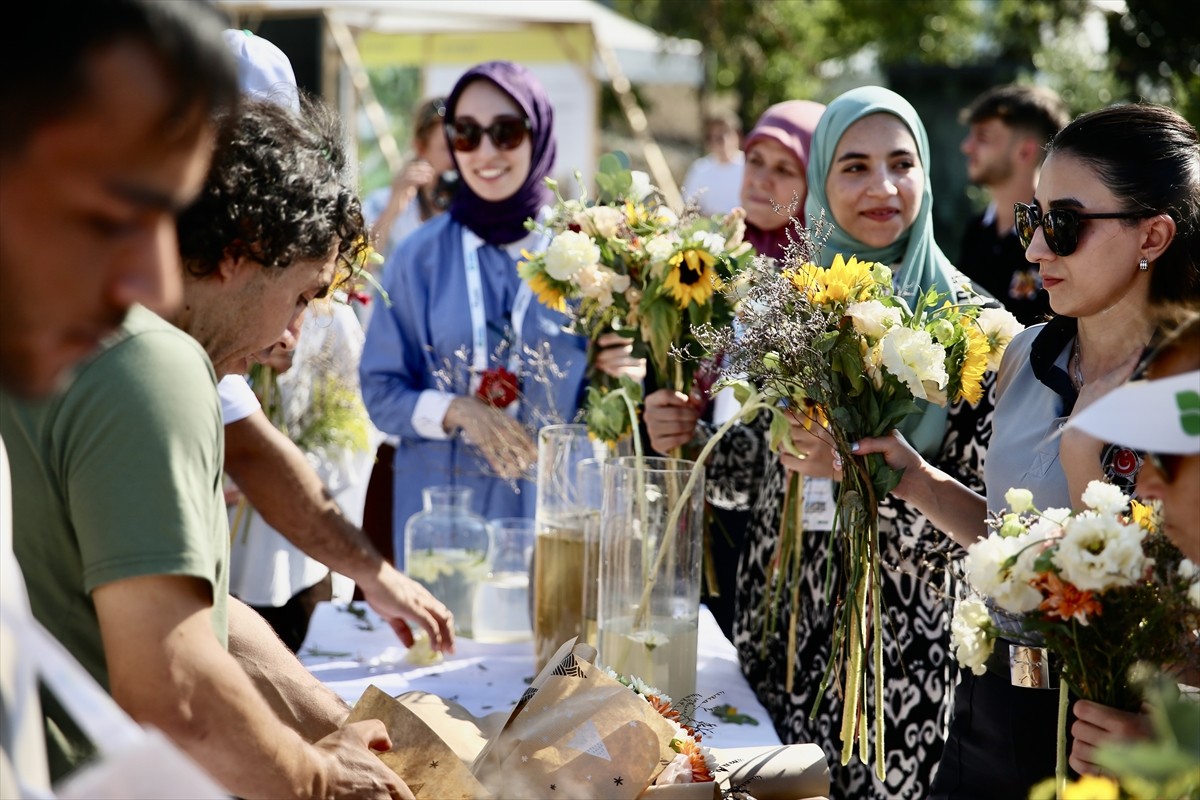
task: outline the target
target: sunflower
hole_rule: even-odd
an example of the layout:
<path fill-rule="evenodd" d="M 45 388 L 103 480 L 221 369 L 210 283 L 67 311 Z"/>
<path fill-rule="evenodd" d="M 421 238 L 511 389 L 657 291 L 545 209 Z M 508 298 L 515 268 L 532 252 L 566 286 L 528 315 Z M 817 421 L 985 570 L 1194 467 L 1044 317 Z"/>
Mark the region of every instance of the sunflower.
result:
<path fill-rule="evenodd" d="M 517 267 L 518 273 L 529 285 L 531 289 L 536 295 L 540 303 L 551 309 L 564 312 L 566 308 L 565 297 L 565 290 L 560 282 L 556 281 L 544 272 L 544 265 L 539 258 L 523 249 L 521 253 L 525 260 L 518 262 Z"/>
<path fill-rule="evenodd" d="M 874 263 L 859 261 L 853 255 L 846 261 L 841 254 L 837 254 L 832 264 L 825 272 L 824 280 L 825 286 L 825 303 L 847 304 L 869 299 L 874 293 L 876 282 L 873 272 Z"/>
<path fill-rule="evenodd" d="M 973 322 L 967 321 L 965 327 L 966 339 L 966 347 L 961 368 L 960 387 L 954 401 L 965 400 L 974 407 L 982 397 L 982 380 L 988 364 L 988 360 L 991 349 L 987 336 Z"/>
<path fill-rule="evenodd" d="M 686 309 L 690 301 L 694 301 L 701 307 L 709 301 L 715 290 L 722 289 L 723 285 L 714 268 L 717 259 L 705 250 L 693 248 L 679 251 L 669 259 L 670 269 L 663 283 L 664 288 L 669 290 L 681 309 Z"/>

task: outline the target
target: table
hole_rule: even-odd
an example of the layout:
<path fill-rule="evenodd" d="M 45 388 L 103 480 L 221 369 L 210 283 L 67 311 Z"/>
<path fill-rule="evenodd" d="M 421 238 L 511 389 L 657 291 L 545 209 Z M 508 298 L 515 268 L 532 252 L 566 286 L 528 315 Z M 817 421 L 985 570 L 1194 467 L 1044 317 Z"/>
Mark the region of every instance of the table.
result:
<path fill-rule="evenodd" d="M 372 683 L 391 696 L 410 691 L 430 692 L 460 704 L 477 717 L 513 708 L 535 673 L 532 643 L 494 644 L 458 639 L 455 654 L 434 665 L 424 666 L 407 661 L 407 652 L 388 625 L 363 604 L 320 603 L 314 613 L 306 639 L 299 652 L 300 660 L 317 678 L 352 706 Z M 701 605 L 698 635 L 697 690 L 702 700 L 695 719 L 714 725 L 705 736 L 705 744 L 721 748 L 781 744 L 766 712 L 756 698 L 740 671 L 734 646 L 721 631 L 709 610 Z M 758 724 L 727 722 L 707 709 L 726 704 L 735 708 L 738 715 L 745 715 Z"/>

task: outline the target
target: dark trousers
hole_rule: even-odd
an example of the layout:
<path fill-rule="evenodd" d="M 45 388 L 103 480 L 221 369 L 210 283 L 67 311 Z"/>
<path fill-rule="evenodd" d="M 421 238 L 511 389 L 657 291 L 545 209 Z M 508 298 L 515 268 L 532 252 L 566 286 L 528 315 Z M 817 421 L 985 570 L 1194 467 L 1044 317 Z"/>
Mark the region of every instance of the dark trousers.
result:
<path fill-rule="evenodd" d="M 362 526 L 364 534 L 380 553 L 387 562 L 395 564 L 393 528 L 394 460 L 395 448 L 384 442 L 379 446 L 365 496 Z M 357 586 L 352 599 L 359 601 L 365 599 Z"/>
<path fill-rule="evenodd" d="M 1059 691 L 1012 686 L 1010 680 L 989 671 L 978 677 L 963 669 L 961 684 L 956 688 L 953 714 L 948 737 L 929 796 L 930 800 L 1008 800 L 1028 797 L 1031 786 L 1055 774 Z M 1068 710 L 1066 747 L 1069 755 L 1071 744 L 1070 729 L 1076 717 Z"/>
<path fill-rule="evenodd" d="M 328 572 L 325 577 L 316 584 L 295 594 L 283 607 L 268 607 L 252 606 L 269 624 L 288 648 L 294 653 L 298 651 L 307 633 L 312 614 L 318 602 L 329 601 L 332 597 L 332 575 Z"/>

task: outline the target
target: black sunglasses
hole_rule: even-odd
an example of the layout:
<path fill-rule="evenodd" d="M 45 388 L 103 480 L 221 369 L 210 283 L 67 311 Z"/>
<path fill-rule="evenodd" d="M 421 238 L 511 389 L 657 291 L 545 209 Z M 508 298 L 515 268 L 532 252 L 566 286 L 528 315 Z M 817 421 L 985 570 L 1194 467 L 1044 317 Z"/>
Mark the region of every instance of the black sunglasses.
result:
<path fill-rule="evenodd" d="M 1072 208 L 1053 208 L 1043 213 L 1037 206 L 1021 203 L 1014 203 L 1015 225 L 1022 248 L 1028 249 L 1039 225 L 1043 228 L 1047 245 L 1052 252 L 1059 256 L 1068 256 L 1076 251 L 1081 220 L 1102 219 L 1133 219 L 1146 218 L 1154 214 L 1148 212 L 1126 213 L 1082 213 Z"/>
<path fill-rule="evenodd" d="M 447 136 L 453 149 L 459 152 L 468 152 L 476 150 L 480 146 L 484 133 L 488 136 L 497 149 L 506 151 L 515 149 L 521 145 L 531 128 L 531 123 L 527 118 L 511 115 L 503 115 L 495 118 L 490 125 L 484 127 L 472 118 L 459 118 L 446 123 Z"/>

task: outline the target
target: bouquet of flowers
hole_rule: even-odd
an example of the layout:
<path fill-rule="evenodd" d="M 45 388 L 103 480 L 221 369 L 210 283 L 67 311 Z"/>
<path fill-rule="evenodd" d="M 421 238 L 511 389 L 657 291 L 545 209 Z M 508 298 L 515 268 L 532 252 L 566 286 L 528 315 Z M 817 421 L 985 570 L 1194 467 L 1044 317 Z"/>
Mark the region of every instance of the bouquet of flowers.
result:
<path fill-rule="evenodd" d="M 544 253 L 524 253 L 518 269 L 543 304 L 573 315 L 577 332 L 588 337 L 594 346 L 605 332 L 615 332 L 634 340 L 635 354 L 647 357 L 658 386 L 691 392 L 697 361 L 672 357 L 673 351 L 694 351 L 696 325 L 728 326 L 735 314 L 732 296 L 719 290 L 735 280 L 752 255 L 752 247 L 744 241 L 744 216 L 739 210 L 723 217 L 704 217 L 687 212 L 681 217 L 672 212 L 644 173 L 629 170 L 625 154 L 609 154 L 600 158 L 596 198 L 563 199 L 554 180 L 547 181 L 558 197 L 548 219 L 527 221 L 527 228 L 544 232 L 550 240 Z M 603 375 L 594 375 L 586 403 L 586 421 L 594 437 L 614 443 L 632 432 L 640 389 L 630 380 L 617 384 Z"/>
<path fill-rule="evenodd" d="M 972 598 L 961 602 L 953 620 L 952 647 L 960 664 L 980 675 L 1000 631 L 992 619 L 988 604 L 1020 618 L 1020 632 L 1004 631 L 1006 638 L 1027 638 L 1034 643 L 1043 642 L 1061 662 L 1062 679 L 1079 697 L 1129 711 L 1137 710 L 1142 702 L 1129 670 L 1141 659 L 1158 665 L 1173 664 L 1189 658 L 1189 632 L 1200 626 L 1200 575 L 1156 529 L 1153 509 L 1133 501 L 1116 486 L 1093 480 L 1082 497 L 1086 510 L 1035 509 L 1030 491 L 1012 488 L 1004 495 L 1010 511 L 989 522 L 994 532 L 969 547 L 966 566 L 970 585 L 987 599 Z"/>
<path fill-rule="evenodd" d="M 698 337 L 709 352 L 723 352 L 726 373 L 745 377 L 731 382 L 737 389 L 744 419 L 764 409 L 772 413 L 772 444 L 790 447 L 790 414 L 799 416 L 839 453 L 843 465 L 832 535 L 844 540 L 840 577 L 845 587 L 835 606 L 834 653 L 818 692 L 817 704 L 835 671 L 844 690 L 843 764 L 849 761 L 855 740 L 860 743 L 860 757 L 866 760 L 865 679 L 869 642 L 882 642 L 878 504 L 901 478 L 878 456 L 859 457 L 849 447 L 860 438 L 883 435 L 922 408 L 918 403 L 978 402 L 986 370 L 997 368 L 1004 349 L 1021 326 L 1004 310 L 951 303 L 944 294 L 931 290 L 918 295 L 912 308 L 894 291 L 889 267 L 838 256 L 827 269 L 810 262 L 811 234 L 803 232 L 793 244 L 782 272 L 760 265 L 749 279 L 736 330 L 707 327 Z M 783 527 L 767 594 L 769 619 L 782 591 L 790 589 L 794 608 L 798 602 L 802 483 L 795 474 L 785 496 Z M 882 649 L 874 646 L 875 708 L 883 708 Z M 883 714 L 875 714 L 876 741 L 883 742 Z M 884 753 L 876 750 L 876 771 L 882 777 Z M 795 640 L 789 636 L 789 663 L 795 663 Z"/>

